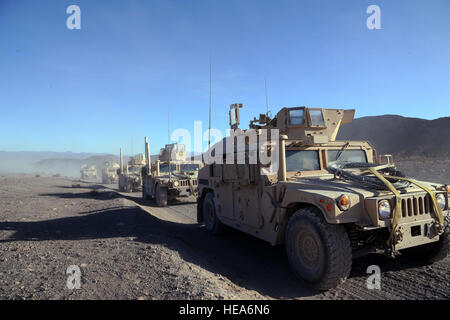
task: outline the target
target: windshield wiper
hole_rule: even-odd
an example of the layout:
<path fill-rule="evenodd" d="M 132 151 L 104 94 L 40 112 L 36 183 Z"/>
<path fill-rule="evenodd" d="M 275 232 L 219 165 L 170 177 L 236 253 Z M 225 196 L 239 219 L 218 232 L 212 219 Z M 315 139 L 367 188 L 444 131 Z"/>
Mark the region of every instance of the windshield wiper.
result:
<path fill-rule="evenodd" d="M 341 156 L 349 145 L 350 145 L 350 142 L 346 142 L 341 149 L 340 149 L 338 153 L 335 161 L 338 161 Z"/>

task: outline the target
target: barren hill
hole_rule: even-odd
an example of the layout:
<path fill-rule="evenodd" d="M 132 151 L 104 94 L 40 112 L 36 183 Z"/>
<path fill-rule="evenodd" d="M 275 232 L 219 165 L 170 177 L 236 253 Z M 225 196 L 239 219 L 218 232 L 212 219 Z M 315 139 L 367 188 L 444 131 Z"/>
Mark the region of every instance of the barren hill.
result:
<path fill-rule="evenodd" d="M 450 117 L 439 118 L 434 120 L 428 120 L 417 118 L 409 118 L 396 115 L 384 115 L 382 116 L 375 116 L 358 118 L 352 123 L 342 126 L 338 135 L 337 139 L 342 140 L 366 140 L 372 143 L 379 154 L 392 154 L 398 158 L 450 158 Z"/>

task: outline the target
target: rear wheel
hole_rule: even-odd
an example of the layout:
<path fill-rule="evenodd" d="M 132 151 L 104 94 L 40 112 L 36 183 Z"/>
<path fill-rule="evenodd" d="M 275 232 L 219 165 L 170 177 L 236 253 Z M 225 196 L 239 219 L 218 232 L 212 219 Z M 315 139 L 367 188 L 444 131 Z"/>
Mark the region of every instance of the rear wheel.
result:
<path fill-rule="evenodd" d="M 161 185 L 159 183 L 156 188 L 156 202 L 157 206 L 162 207 L 167 206 L 167 188 L 159 186 Z"/>
<path fill-rule="evenodd" d="M 207 193 L 203 201 L 202 207 L 203 221 L 208 232 L 215 234 L 221 234 L 224 230 L 224 225 L 221 223 L 216 214 L 216 210 L 214 200 L 214 196 L 212 192 Z"/>
<path fill-rule="evenodd" d="M 285 241 L 287 254 L 290 265 L 295 274 L 314 288 L 321 290 L 327 290 L 335 287 L 342 283 L 350 274 L 352 262 L 352 251 L 350 242 L 344 226 L 327 224 L 318 208 L 304 208 L 297 211 L 289 221 L 286 232 L 286 237 Z"/>

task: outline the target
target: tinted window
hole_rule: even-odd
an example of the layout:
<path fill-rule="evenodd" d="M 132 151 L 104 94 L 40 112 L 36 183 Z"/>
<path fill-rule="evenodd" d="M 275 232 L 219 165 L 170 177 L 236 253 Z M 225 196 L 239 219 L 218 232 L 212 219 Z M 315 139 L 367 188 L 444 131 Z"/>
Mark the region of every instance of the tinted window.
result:
<path fill-rule="evenodd" d="M 321 110 L 309 110 L 309 112 L 311 119 L 311 125 L 314 126 L 325 126 L 325 124 L 322 112 Z"/>
<path fill-rule="evenodd" d="M 320 170 L 319 156 L 318 151 L 300 150 L 293 151 L 287 150 L 286 153 L 286 171 L 301 171 Z"/>
<path fill-rule="evenodd" d="M 367 162 L 366 153 L 362 150 L 344 150 L 341 154 L 339 158 L 339 161 L 352 162 Z M 337 160 L 337 155 L 338 157 L 339 150 L 329 150 L 328 153 L 328 162 L 332 162 Z"/>
<path fill-rule="evenodd" d="M 295 109 L 293 110 L 289 110 L 289 124 L 292 125 L 304 125 L 305 122 L 304 117 L 304 109 Z"/>

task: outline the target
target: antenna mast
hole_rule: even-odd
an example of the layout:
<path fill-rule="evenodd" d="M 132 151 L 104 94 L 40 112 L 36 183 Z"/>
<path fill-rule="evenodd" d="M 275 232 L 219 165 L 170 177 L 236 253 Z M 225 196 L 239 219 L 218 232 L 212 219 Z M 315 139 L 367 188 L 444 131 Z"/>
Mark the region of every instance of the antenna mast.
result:
<path fill-rule="evenodd" d="M 211 117 L 212 99 L 212 55 L 210 52 L 210 83 L 209 102 L 209 130 L 208 145 L 208 149 L 210 148 L 211 138 Z"/>
<path fill-rule="evenodd" d="M 168 157 L 169 175 L 169 182 L 171 179 L 171 154 L 172 150 L 170 150 L 170 113 L 168 108 L 168 151 Z"/>
<path fill-rule="evenodd" d="M 266 104 L 266 115 L 268 115 L 269 111 L 268 98 L 268 94 L 267 83 L 266 78 L 264 78 L 265 82 L 265 88 Z"/>

